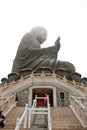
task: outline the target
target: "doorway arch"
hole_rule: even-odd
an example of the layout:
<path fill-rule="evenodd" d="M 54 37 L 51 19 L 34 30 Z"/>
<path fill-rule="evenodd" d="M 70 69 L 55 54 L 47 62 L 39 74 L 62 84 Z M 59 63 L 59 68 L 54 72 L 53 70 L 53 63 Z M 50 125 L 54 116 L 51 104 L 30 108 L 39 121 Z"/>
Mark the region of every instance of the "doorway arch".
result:
<path fill-rule="evenodd" d="M 46 94 L 49 96 L 49 101 L 51 108 L 53 105 L 53 89 L 49 88 L 34 88 L 32 92 L 32 99 L 35 99 L 35 95 L 37 95 L 37 97 L 45 97 L 45 93 Z M 44 103 L 43 105 L 44 102 L 44 98 L 43 100 L 43 101 L 42 101 L 38 99 L 38 102 L 42 105 L 40 106 L 44 106 Z"/>
<path fill-rule="evenodd" d="M 28 100 L 30 108 L 32 105 L 33 99 L 35 98 L 35 94 L 36 95 L 40 97 L 44 97 L 46 92 L 49 96 L 49 99 L 51 107 L 55 107 L 54 106 L 56 107 L 57 106 L 57 102 L 56 98 L 57 100 L 56 93 L 56 88 L 52 86 L 34 86 L 30 88 L 29 89 L 29 100 L 28 98 L 29 102 Z"/>

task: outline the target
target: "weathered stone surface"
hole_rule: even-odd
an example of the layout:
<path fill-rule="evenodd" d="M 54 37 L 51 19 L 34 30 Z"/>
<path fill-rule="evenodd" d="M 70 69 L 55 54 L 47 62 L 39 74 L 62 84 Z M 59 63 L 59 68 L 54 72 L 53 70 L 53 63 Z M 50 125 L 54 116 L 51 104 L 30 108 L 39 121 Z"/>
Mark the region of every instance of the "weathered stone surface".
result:
<path fill-rule="evenodd" d="M 18 97 L 18 101 L 17 105 L 20 106 L 24 106 L 24 108 L 27 103 L 28 105 L 28 101 L 29 89 L 28 88 L 24 90 L 17 93 Z"/>
<path fill-rule="evenodd" d="M 46 73 L 53 73 L 53 72 L 50 68 L 46 68 L 42 67 L 44 68 L 37 68 L 37 70 L 33 72 L 36 73 L 42 73 L 43 70 L 45 74 Z"/>
<path fill-rule="evenodd" d="M 55 73 L 60 76 L 64 77 L 65 76 L 68 80 L 69 78 L 69 72 L 67 70 L 59 68 L 59 69 L 56 70 Z"/>
<path fill-rule="evenodd" d="M 32 70 L 28 68 L 24 69 L 23 68 L 20 72 L 20 76 L 23 77 L 24 77 L 32 73 Z"/>
<path fill-rule="evenodd" d="M 8 81 L 8 79 L 6 78 L 2 78 L 1 81 L 3 85 L 7 83 Z"/>
<path fill-rule="evenodd" d="M 18 80 L 20 78 L 19 74 L 18 74 L 14 72 L 15 73 L 12 73 L 8 74 L 8 82 L 10 82 Z"/>
<path fill-rule="evenodd" d="M 83 77 L 81 80 L 82 83 L 86 85 L 87 85 L 87 77 Z"/>
<path fill-rule="evenodd" d="M 75 72 L 76 69 L 75 68 L 73 64 L 69 62 L 65 61 L 62 61 L 58 60 L 58 64 L 56 69 L 60 68 L 67 71 L 67 72 L 71 73 Z"/>
<path fill-rule="evenodd" d="M 73 80 L 77 82 L 81 82 L 81 74 L 80 74 L 76 72 L 75 73 L 71 73 L 71 75 L 70 75 L 72 82 Z"/>

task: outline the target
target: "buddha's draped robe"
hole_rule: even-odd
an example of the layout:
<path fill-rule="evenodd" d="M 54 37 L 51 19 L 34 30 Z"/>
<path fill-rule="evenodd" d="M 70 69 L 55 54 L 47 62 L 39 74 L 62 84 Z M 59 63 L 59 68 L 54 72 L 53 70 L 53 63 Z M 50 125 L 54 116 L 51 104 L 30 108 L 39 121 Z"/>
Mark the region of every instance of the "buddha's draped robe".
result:
<path fill-rule="evenodd" d="M 44 67 L 49 68 L 52 70 L 56 70 L 55 69 L 57 65 L 57 61 L 58 63 L 57 58 L 57 54 L 60 47 L 55 45 L 54 46 L 46 48 L 29 48 L 27 47 L 23 48 L 19 48 L 13 63 L 12 72 L 16 72 L 18 73 L 23 69 L 30 68 L 28 69 L 36 70 L 36 69 L 41 67 L 42 69 L 43 67 L 46 68 Z"/>

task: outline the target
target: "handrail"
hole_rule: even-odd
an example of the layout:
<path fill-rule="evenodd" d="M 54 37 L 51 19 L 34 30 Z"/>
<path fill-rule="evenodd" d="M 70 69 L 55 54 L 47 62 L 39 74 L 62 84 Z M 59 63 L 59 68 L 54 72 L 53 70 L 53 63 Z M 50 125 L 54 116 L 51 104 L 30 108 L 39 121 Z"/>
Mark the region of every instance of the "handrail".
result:
<path fill-rule="evenodd" d="M 4 97 L 0 99 L 0 109 L 4 111 L 2 112 L 6 115 L 16 106 L 15 99 L 15 95 L 9 95 L 8 97 Z"/>
<path fill-rule="evenodd" d="M 36 107 L 36 100 L 33 100 L 33 103 L 32 108 Z"/>
<path fill-rule="evenodd" d="M 37 97 L 37 96 L 36 94 L 34 101 L 33 99 L 33 104 L 31 108 L 29 108 L 29 121 L 28 128 L 30 128 L 31 116 L 31 114 L 48 114 L 48 129 L 51 130 L 52 130 L 52 125 L 51 127 L 52 122 L 51 124 L 52 120 L 51 122 L 50 112 L 50 108 L 49 99 L 48 97 L 47 104 L 47 109 L 46 107 L 42 107 L 38 108 L 37 105 L 37 99 L 44 99 L 46 97 Z M 42 112 L 43 111 L 45 112 Z"/>
<path fill-rule="evenodd" d="M 43 97 L 37 97 L 37 95 L 33 101 L 33 104 L 31 108 L 28 108 L 28 104 L 26 104 L 26 107 L 24 111 L 22 116 L 21 117 L 20 119 L 18 116 L 17 120 L 15 130 L 19 130 L 19 129 L 21 125 L 23 120 L 24 120 L 24 126 L 22 127 L 27 128 L 27 118 L 29 120 L 28 124 L 28 128 L 30 128 L 31 116 L 31 114 L 48 114 L 48 129 L 51 130 L 52 130 L 51 123 L 50 113 L 50 109 L 49 98 L 48 99 L 47 105 L 48 103 L 47 108 L 44 107 L 40 108 L 42 107 L 38 108 L 37 107 L 36 102 L 38 98 L 40 99 L 41 98 L 45 98 Z M 28 109 L 29 111 L 29 119 L 28 116 Z M 42 112 L 43 109 L 44 112 Z"/>
<path fill-rule="evenodd" d="M 71 99 L 70 103 L 71 102 L 70 106 L 72 110 L 82 125 L 82 126 L 87 128 L 87 122 L 86 117 L 87 119 L 86 115 L 87 117 L 87 102 L 86 98 L 78 97 L 76 97 L 72 95 L 70 95 L 70 101 Z"/>
<path fill-rule="evenodd" d="M 27 116 L 28 104 L 26 104 L 26 106 L 22 116 L 21 117 L 20 119 L 18 116 L 17 120 L 15 130 L 19 130 L 19 129 L 21 125 L 23 120 L 24 120 L 24 128 L 27 128 Z"/>

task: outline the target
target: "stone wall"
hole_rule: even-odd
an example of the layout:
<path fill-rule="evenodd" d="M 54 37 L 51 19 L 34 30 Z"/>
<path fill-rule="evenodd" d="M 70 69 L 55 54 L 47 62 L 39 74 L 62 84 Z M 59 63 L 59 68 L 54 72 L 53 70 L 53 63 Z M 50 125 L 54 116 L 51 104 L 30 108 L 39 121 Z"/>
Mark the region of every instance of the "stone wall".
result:
<path fill-rule="evenodd" d="M 24 105 L 28 104 L 28 98 L 29 92 L 29 88 L 26 89 L 21 91 L 17 93 L 18 97 L 18 101 L 17 105 L 20 106 L 26 106 Z"/>
<path fill-rule="evenodd" d="M 66 107 L 70 105 L 69 92 L 68 92 L 61 88 L 61 89 L 57 87 L 56 89 L 57 101 L 57 106 L 61 106 L 61 107 L 65 106 Z M 20 106 L 25 106 L 28 102 L 29 92 L 29 88 L 26 89 L 21 91 L 17 93 L 18 97 L 18 101 L 17 105 Z M 64 99 L 63 99 L 60 97 L 61 93 L 64 94 Z"/>

